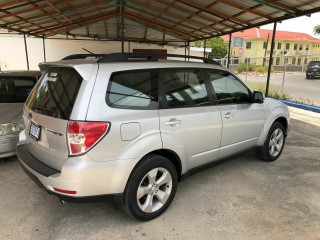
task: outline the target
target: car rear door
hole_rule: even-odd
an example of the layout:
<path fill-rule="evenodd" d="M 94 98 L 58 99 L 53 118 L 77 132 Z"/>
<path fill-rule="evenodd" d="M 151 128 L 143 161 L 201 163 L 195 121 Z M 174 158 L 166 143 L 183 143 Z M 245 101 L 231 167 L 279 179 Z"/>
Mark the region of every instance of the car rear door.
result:
<path fill-rule="evenodd" d="M 221 112 L 223 128 L 219 154 L 218 158 L 221 158 L 241 151 L 256 145 L 263 129 L 264 123 L 264 104 L 252 103 L 251 98 L 251 92 L 242 82 L 229 72 L 222 70 L 217 70 L 211 69 L 206 71 L 211 87 L 214 89 L 215 97 L 218 104 L 218 108 Z"/>
<path fill-rule="evenodd" d="M 49 67 L 35 86 L 26 103 L 24 110 L 24 116 L 27 145 L 28 149 L 32 155 L 47 165 L 55 169 L 60 170 L 68 158 L 69 152 L 66 133 L 69 119 L 85 120 L 85 115 L 87 108 L 88 100 L 85 96 L 90 97 L 93 85 L 95 74 L 91 75 L 94 70 L 93 64 L 85 69 L 88 74 L 88 78 L 93 77 L 93 81 L 91 81 L 84 76 L 80 75 L 78 71 L 74 68 L 65 66 L 57 67 Z M 82 111 L 82 119 L 78 113 Z M 80 105 L 82 110 L 77 109 Z M 82 96 L 78 99 L 78 94 Z"/>
<path fill-rule="evenodd" d="M 220 142 L 222 125 L 220 112 L 217 106 L 212 105 L 208 93 L 208 85 L 206 84 L 201 71 L 196 69 L 162 69 L 160 74 L 161 78 L 161 84 L 160 88 L 162 93 L 161 98 L 161 108 L 159 111 L 161 136 L 163 144 L 163 148 L 172 150 L 179 154 L 181 158 L 187 161 L 186 163 L 188 169 L 201 165 L 214 160 L 217 158 Z"/>

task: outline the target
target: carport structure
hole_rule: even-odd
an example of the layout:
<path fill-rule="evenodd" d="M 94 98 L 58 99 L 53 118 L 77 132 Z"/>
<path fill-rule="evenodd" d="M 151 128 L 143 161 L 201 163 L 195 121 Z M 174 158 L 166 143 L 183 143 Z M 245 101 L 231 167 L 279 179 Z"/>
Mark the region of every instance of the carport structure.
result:
<path fill-rule="evenodd" d="M 185 0 L 58 0 L 6 0 L 0 2 L 0 27 L 26 35 L 42 38 L 55 38 L 88 39 L 108 41 L 122 41 L 122 51 L 124 51 L 124 41 L 130 41 L 165 45 L 171 43 L 182 44 L 186 49 L 194 41 L 207 39 L 228 34 L 230 38 L 232 33 L 274 22 L 274 34 L 276 29 L 276 23 L 287 19 L 310 14 L 320 11 L 320 0 L 245 0 L 241 1 L 231 0 L 203 0 L 199 1 Z M 273 45 L 271 43 L 270 60 L 273 54 Z M 268 67 L 271 68 L 272 59 Z M 230 44 L 229 40 L 229 55 L 230 53 Z M 273 43 L 275 35 L 273 34 Z"/>

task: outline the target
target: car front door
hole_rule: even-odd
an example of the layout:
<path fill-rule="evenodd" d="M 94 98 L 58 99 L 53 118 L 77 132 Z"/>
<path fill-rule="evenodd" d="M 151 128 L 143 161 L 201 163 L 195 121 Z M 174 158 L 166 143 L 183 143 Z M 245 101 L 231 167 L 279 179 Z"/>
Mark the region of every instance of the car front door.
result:
<path fill-rule="evenodd" d="M 251 96 L 251 92 L 242 82 L 229 72 L 222 70 L 211 70 L 211 69 L 206 72 L 210 83 L 214 91 L 216 100 L 218 104 L 218 107 L 221 112 L 223 127 L 220 148 L 218 158 L 222 158 L 241 151 L 256 145 L 263 129 L 265 116 L 264 115 L 264 104 L 252 103 Z"/>
<path fill-rule="evenodd" d="M 184 162 L 183 166 L 187 167 L 181 171 L 202 165 L 213 160 L 217 159 L 220 142 L 222 125 L 220 112 L 217 106 L 213 105 L 213 98 L 209 96 L 208 91 L 209 85 L 205 83 L 202 72 L 196 69 L 162 69 L 160 74 L 161 78 L 161 85 L 162 93 L 161 108 L 159 111 L 161 136 L 163 144 L 163 148 L 174 150 Z"/>

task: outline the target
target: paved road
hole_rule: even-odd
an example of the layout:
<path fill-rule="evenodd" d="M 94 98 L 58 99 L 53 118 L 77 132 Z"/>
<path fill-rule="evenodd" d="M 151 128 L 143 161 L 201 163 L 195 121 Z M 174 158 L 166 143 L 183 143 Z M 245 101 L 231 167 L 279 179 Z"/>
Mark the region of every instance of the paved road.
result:
<path fill-rule="evenodd" d="M 168 210 L 158 218 L 149 222 L 139 222 L 129 217 L 119 210 L 114 209 L 111 203 L 60 204 L 57 198 L 46 193 L 38 188 L 26 175 L 19 166 L 17 159 L 13 158 L 9 161 L 0 160 L 0 240 L 71 240 L 75 239 L 102 240 L 172 240 L 194 240 L 211 239 L 226 240 L 230 239 L 245 240 L 288 240 L 295 239 L 320 240 L 320 163 L 319 159 L 320 151 L 320 127 L 292 119 L 290 133 L 287 139 L 283 154 L 277 161 L 269 163 L 257 160 L 252 153 L 248 153 L 214 167 L 198 173 L 179 183 L 176 197 Z"/>
<path fill-rule="evenodd" d="M 308 99 L 312 101 L 319 102 L 320 104 L 320 79 L 305 79 L 305 72 L 296 72 L 292 73 L 287 73 L 285 77 L 284 88 L 284 92 L 288 93 L 292 97 Z M 283 78 L 283 74 L 276 73 L 271 76 L 270 82 L 271 86 L 277 89 L 281 90 Z M 253 82 L 266 83 L 267 77 L 265 76 L 248 76 L 246 81 Z M 245 75 L 241 74 L 240 77 L 245 81 Z"/>

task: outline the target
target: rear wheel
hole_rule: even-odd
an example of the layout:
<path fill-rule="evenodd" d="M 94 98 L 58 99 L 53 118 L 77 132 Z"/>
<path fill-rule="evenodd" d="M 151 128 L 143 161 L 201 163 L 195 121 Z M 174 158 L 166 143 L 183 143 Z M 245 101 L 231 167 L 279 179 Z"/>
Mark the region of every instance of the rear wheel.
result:
<path fill-rule="evenodd" d="M 172 162 L 166 158 L 156 155 L 151 155 L 142 160 L 142 161 L 133 171 L 128 181 L 124 194 L 124 210 L 131 216 L 143 221 L 151 220 L 161 215 L 170 205 L 174 197 L 177 186 L 178 178 L 176 170 Z"/>
<path fill-rule="evenodd" d="M 285 142 L 285 131 L 284 127 L 281 123 L 277 122 L 274 122 L 270 128 L 269 132 L 263 146 L 259 147 L 256 152 L 257 152 L 257 156 L 261 159 L 268 162 L 273 161 L 275 161 L 281 155 Z"/>

